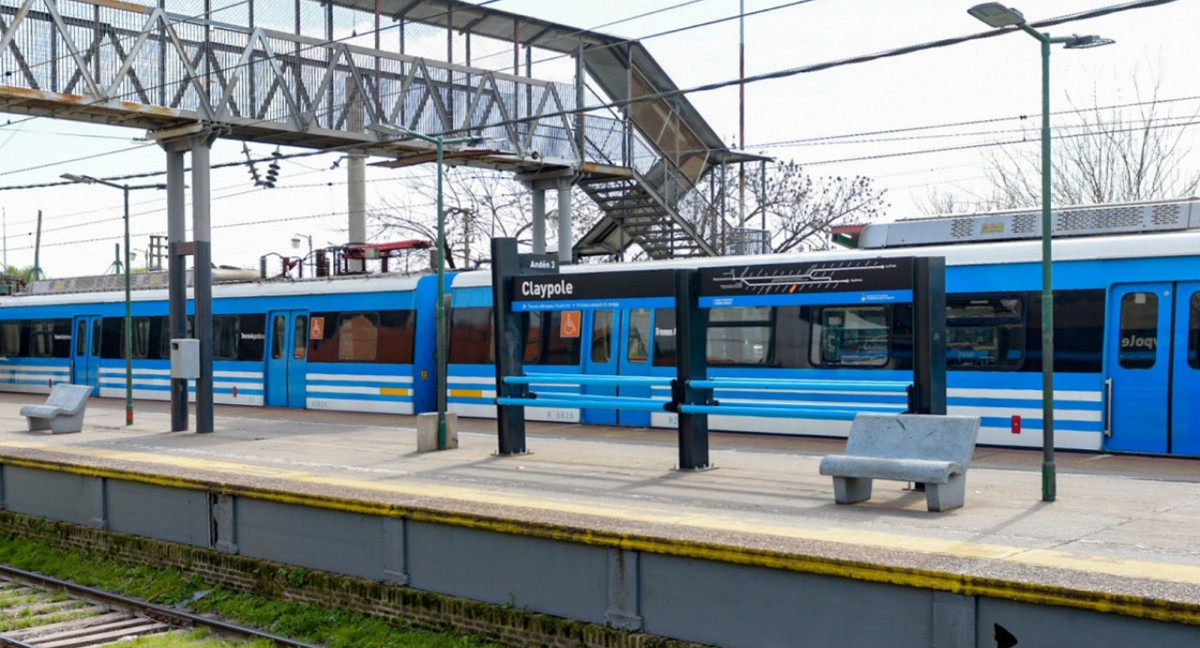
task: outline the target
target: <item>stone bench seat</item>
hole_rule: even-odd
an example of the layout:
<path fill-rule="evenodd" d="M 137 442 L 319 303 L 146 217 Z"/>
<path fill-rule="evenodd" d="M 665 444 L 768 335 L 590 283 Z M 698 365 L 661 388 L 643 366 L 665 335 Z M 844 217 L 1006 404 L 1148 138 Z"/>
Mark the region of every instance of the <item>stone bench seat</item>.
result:
<path fill-rule="evenodd" d="M 30 431 L 43 431 L 48 430 L 56 434 L 81 432 L 87 401 L 94 389 L 88 385 L 77 385 L 65 383 L 58 383 L 53 386 L 49 395 L 44 403 L 40 405 L 31 404 L 22 406 L 19 414 L 26 417 Z"/>
<path fill-rule="evenodd" d="M 942 511 L 963 506 L 965 498 L 965 477 L 978 436 L 979 418 L 956 416 L 859 414 L 853 422 L 844 454 L 826 456 L 819 466 L 820 474 L 833 477 L 836 503 L 849 504 L 870 499 L 874 478 L 925 484 L 928 510 Z"/>
<path fill-rule="evenodd" d="M 828 463 L 822 462 L 822 474 L 835 474 L 843 477 L 860 478 L 870 477 L 889 480 L 944 484 L 948 482 L 953 475 L 964 472 L 963 466 L 954 462 L 916 459 L 896 459 L 886 458 L 837 455 L 826 458 Z"/>

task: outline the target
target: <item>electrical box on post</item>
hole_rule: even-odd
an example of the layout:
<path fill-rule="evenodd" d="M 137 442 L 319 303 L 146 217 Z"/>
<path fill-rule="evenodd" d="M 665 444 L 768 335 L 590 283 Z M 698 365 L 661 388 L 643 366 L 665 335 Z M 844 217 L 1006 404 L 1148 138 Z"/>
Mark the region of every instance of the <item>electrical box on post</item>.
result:
<path fill-rule="evenodd" d="M 199 340 L 187 338 L 189 339 L 170 339 L 170 374 L 172 379 L 197 379 L 200 373 Z"/>

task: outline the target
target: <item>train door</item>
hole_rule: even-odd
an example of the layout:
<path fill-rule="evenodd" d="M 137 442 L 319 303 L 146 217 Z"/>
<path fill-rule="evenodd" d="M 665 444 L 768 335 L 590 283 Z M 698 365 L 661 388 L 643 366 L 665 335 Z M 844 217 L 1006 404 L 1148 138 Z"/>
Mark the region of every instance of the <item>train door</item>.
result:
<path fill-rule="evenodd" d="M 1195 396 L 1200 393 L 1200 282 L 1176 283 L 1174 343 L 1172 354 L 1172 373 L 1170 399 L 1171 407 L 1171 453 L 1176 454 L 1200 456 L 1200 405 Z"/>
<path fill-rule="evenodd" d="M 1200 291 L 1200 282 L 1131 284 L 1115 286 L 1110 294 L 1109 313 L 1108 371 L 1109 411 L 1107 449 L 1117 451 L 1200 455 L 1200 407 L 1193 405 L 1191 397 L 1200 386 Z"/>
<path fill-rule="evenodd" d="M 306 404 L 306 367 L 309 336 L 319 339 L 324 337 L 324 318 L 314 318 L 310 321 L 307 311 L 293 310 L 283 310 L 268 312 L 266 367 L 265 371 L 264 400 L 267 406 L 304 408 Z"/>
<path fill-rule="evenodd" d="M 616 310 L 609 309 L 598 309 L 586 312 L 584 339 L 591 342 L 582 349 L 583 359 L 583 374 L 588 375 L 616 375 L 618 368 L 617 334 L 619 321 Z M 618 422 L 618 410 L 606 408 L 584 408 L 581 413 L 583 423 L 592 424 L 613 425 Z M 583 390 L 585 394 L 595 396 L 617 396 L 617 388 L 613 386 L 586 385 Z"/>
<path fill-rule="evenodd" d="M 99 393 L 100 338 L 101 324 L 101 317 L 92 315 L 82 315 L 73 317 L 73 325 L 71 361 L 71 379 L 73 384 L 85 385 L 92 385 L 94 395 Z"/>
<path fill-rule="evenodd" d="M 618 371 L 621 376 L 647 376 L 651 375 L 653 332 L 653 308 L 635 308 L 621 312 L 621 325 L 617 339 L 621 341 L 618 350 Z M 619 410 L 617 416 L 617 424 L 632 426 L 649 426 L 651 421 L 650 412 L 637 410 Z M 647 386 L 621 386 L 618 395 L 626 397 L 651 398 L 651 388 Z"/>

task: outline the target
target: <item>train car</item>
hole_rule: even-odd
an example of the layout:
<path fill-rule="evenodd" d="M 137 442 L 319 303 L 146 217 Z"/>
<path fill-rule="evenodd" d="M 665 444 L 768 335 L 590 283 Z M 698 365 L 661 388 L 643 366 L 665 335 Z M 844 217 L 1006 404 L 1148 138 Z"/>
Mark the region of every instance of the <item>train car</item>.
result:
<path fill-rule="evenodd" d="M 246 281 L 213 285 L 214 403 L 407 414 L 435 409 L 433 316 L 437 290 L 434 276 L 361 275 L 292 281 Z M 0 298 L 0 390 L 46 394 L 55 381 L 91 384 L 103 397 L 124 397 L 126 372 L 123 333 L 125 298 L 124 291 L 86 289 L 69 281 L 49 282 L 48 293 Z M 131 291 L 133 386 L 135 399 L 170 399 L 168 306 L 166 290 L 150 289 Z M 165 285 L 165 276 L 135 275 L 142 284 Z"/>
<path fill-rule="evenodd" d="M 946 259 L 948 412 L 982 417 L 981 444 L 1040 446 L 1042 405 L 1040 213 L 1006 212 L 867 225 L 856 249 L 781 256 L 731 257 L 620 264 L 611 299 L 602 308 L 527 313 L 526 371 L 673 377 L 676 349 L 673 299 L 628 290 L 671 268 L 741 266 L 937 255 Z M 1192 404 L 1200 383 L 1200 200 L 1064 209 L 1054 213 L 1055 437 L 1059 448 L 1200 456 L 1200 406 Z M 399 413 L 427 412 L 435 409 L 434 313 L 436 278 L 374 274 L 284 282 L 247 282 L 214 286 L 214 398 L 220 403 Z M 913 353 L 912 308 L 905 303 L 815 302 L 798 296 L 794 301 L 710 310 L 707 347 L 710 376 L 836 380 L 910 380 Z M 93 384 L 101 396 L 124 397 L 125 374 L 122 329 L 125 297 L 120 290 L 82 291 L 0 297 L 0 390 L 44 393 L 57 380 Z M 495 417 L 490 272 L 449 273 L 450 300 L 449 410 L 463 416 Z M 136 398 L 169 399 L 165 290 L 138 290 L 133 293 L 134 394 Z M 530 408 L 525 413 L 533 420 L 673 428 L 673 414 L 593 408 Z M 836 436 L 847 434 L 848 424 L 831 421 L 711 416 L 713 430 Z M 760 393 L 730 390 L 716 395 L 722 402 L 812 402 L 846 406 L 879 405 L 897 396 L 845 393 Z M 587 386 L 584 394 L 664 397 L 666 388 Z M 618 271 L 611 266 L 581 265 L 562 268 L 565 274 Z"/>
<path fill-rule="evenodd" d="M 1056 446 L 1068 449 L 1200 456 L 1200 405 L 1192 405 L 1200 374 L 1200 201 L 1192 200 L 1066 209 L 1055 211 L 1054 273 L 1055 407 Z M 938 256 L 946 258 L 948 403 L 950 414 L 978 415 L 982 420 L 980 443 L 1032 447 L 1042 444 L 1042 329 L 1040 212 L 1009 212 L 868 225 L 861 234 L 861 248 L 785 257 L 768 256 L 622 264 L 621 271 L 650 272 L 664 268 L 769 264 L 787 260 L 824 261 L 906 256 Z M 807 303 L 799 299 L 793 305 L 711 310 L 707 348 L 711 376 L 827 379 L 905 379 L 912 371 L 912 308 L 905 304 Z M 587 309 L 569 316 L 562 312 L 530 313 L 525 359 L 527 372 L 674 376 L 675 331 L 672 302 L 622 301 L 622 285 L 613 285 L 613 308 Z M 488 276 L 475 273 L 459 277 L 453 292 L 448 407 L 464 416 L 494 416 L 495 389 L 490 322 L 491 295 Z M 845 435 L 849 425 L 826 421 L 712 416 L 710 429 L 790 434 Z M 674 415 L 606 410 L 528 408 L 528 419 L 672 427 Z M 790 400 L 832 398 L 849 407 L 862 403 L 860 396 L 795 394 Z M 741 392 L 715 395 L 724 402 L 767 399 L 765 395 Z M 564 337 L 564 318 L 578 319 L 578 333 Z M 594 265 L 563 268 L 566 273 L 603 271 Z M 646 395 L 644 386 L 621 391 L 621 395 Z M 596 387 L 594 393 L 614 393 L 613 388 Z"/>

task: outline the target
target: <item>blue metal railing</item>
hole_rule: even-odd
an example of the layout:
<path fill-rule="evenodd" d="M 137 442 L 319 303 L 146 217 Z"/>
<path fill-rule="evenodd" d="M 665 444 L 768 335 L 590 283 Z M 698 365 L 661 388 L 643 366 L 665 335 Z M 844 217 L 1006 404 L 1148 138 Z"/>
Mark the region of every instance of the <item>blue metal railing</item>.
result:
<path fill-rule="evenodd" d="M 690 414 L 831 420 L 852 420 L 859 412 L 903 414 L 909 406 L 892 403 L 855 403 L 852 407 L 844 403 L 823 404 L 808 402 L 791 405 L 775 401 L 723 403 L 716 401 L 705 403 L 682 403 L 677 401 L 678 390 L 672 389 L 672 399 L 613 396 L 560 392 L 530 393 L 525 397 L 501 397 L 496 399 L 497 405 L 563 408 L 595 408 L 674 412 Z M 711 378 L 690 381 L 689 388 L 706 390 L 727 390 L 837 392 L 868 394 L 908 394 L 912 385 L 901 381 L 847 381 L 791 379 Z M 505 377 L 503 381 L 509 385 L 546 385 L 674 387 L 677 381 L 671 377 L 562 374 L 537 374 Z"/>

